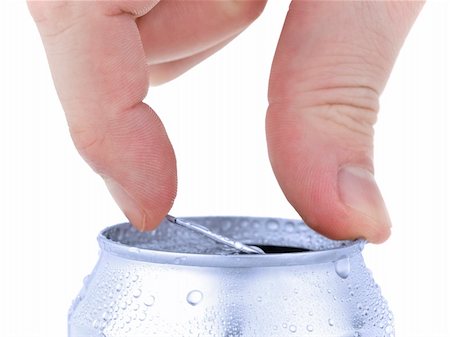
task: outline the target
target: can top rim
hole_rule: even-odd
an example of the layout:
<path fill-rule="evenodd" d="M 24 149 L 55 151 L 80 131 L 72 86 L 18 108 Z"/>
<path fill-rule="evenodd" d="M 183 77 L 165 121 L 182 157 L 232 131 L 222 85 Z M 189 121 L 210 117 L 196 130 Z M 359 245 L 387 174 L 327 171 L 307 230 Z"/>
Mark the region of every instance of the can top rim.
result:
<path fill-rule="evenodd" d="M 106 234 L 113 229 L 126 224 L 122 223 L 105 228 L 99 234 L 97 239 L 102 252 L 112 254 L 124 259 L 159 264 L 192 266 L 205 267 L 238 268 L 277 267 L 319 264 L 337 261 L 361 253 L 366 243 L 365 239 L 357 239 L 352 241 L 334 241 L 338 243 L 341 242 L 344 244 L 339 247 L 314 251 L 257 255 L 259 254 L 237 255 L 220 255 L 176 252 L 134 247 L 108 238 Z M 245 219 L 270 219 L 272 218 L 249 217 L 218 217 L 216 218 Z M 311 232 L 315 233 L 312 229 Z"/>

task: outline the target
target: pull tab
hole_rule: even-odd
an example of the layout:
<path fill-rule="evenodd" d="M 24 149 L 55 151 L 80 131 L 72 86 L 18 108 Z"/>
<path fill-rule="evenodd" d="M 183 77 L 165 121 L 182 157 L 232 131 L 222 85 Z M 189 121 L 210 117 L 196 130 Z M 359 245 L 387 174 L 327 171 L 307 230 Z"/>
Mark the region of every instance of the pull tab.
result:
<path fill-rule="evenodd" d="M 170 222 L 178 225 L 193 231 L 211 239 L 219 243 L 226 245 L 235 249 L 241 252 L 252 254 L 266 254 L 261 248 L 254 246 L 247 245 L 243 243 L 221 235 L 214 232 L 204 226 L 194 223 L 188 222 L 170 215 L 167 215 L 166 218 Z"/>

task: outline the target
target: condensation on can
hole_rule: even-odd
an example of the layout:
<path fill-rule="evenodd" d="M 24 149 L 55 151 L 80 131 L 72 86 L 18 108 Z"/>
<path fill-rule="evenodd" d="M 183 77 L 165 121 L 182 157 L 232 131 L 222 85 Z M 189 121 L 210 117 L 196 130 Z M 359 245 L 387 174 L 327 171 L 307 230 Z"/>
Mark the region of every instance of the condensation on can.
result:
<path fill-rule="evenodd" d="M 164 220 L 156 231 L 141 233 L 125 222 L 102 230 L 98 238 L 101 250 L 99 261 L 90 276 L 85 279 L 83 287 L 71 306 L 68 323 L 69 337 L 141 337 L 145 336 L 172 337 L 270 337 L 320 337 L 394 337 L 393 316 L 370 272 L 366 267 L 361 252 L 364 246 L 364 241 L 334 241 L 323 237 L 298 220 L 248 217 L 194 217 L 189 219 L 223 235 L 267 250 L 265 255 L 244 255 Z"/>

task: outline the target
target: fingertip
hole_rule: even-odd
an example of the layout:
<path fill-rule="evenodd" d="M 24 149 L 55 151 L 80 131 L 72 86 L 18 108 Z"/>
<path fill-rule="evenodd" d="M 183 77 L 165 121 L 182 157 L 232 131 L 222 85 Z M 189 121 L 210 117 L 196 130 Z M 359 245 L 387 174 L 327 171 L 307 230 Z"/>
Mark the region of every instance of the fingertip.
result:
<path fill-rule="evenodd" d="M 171 194 L 160 199 L 157 207 L 151 207 L 145 208 L 144 214 L 145 218 L 140 230 L 143 232 L 147 231 L 151 231 L 155 229 L 162 223 L 172 207 L 174 202 L 176 191 L 176 187 Z"/>
<path fill-rule="evenodd" d="M 338 200 L 324 200 L 309 207 L 302 203 L 290 202 L 294 207 L 307 225 L 319 233 L 333 240 L 349 240 L 364 239 L 369 242 L 379 244 L 384 242 L 391 236 L 391 224 L 387 222 L 380 222 L 356 210 L 349 208 Z"/>
<path fill-rule="evenodd" d="M 388 240 L 391 234 L 391 226 L 385 225 L 377 225 L 372 234 L 368 237 L 364 239 L 366 239 L 370 242 L 375 244 L 379 244 L 383 243 Z"/>
<path fill-rule="evenodd" d="M 360 168 L 355 165 L 346 165 L 340 163 L 350 157 L 336 148 L 335 143 L 325 145 L 317 142 L 317 138 L 305 132 L 299 132 L 303 137 L 301 142 L 291 137 L 277 138 L 278 144 L 271 147 L 271 161 L 279 183 L 288 200 L 308 226 L 330 239 L 339 240 L 350 240 L 362 238 L 374 243 L 381 243 L 387 240 L 390 234 L 390 220 L 380 192 L 372 175 L 367 169 Z M 370 163 L 360 160 L 361 167 L 370 167 Z"/>
<path fill-rule="evenodd" d="M 384 234 L 378 237 L 373 240 L 371 240 L 369 239 L 368 241 L 375 244 L 381 244 L 385 242 L 389 239 L 391 234 L 391 230 L 389 229 L 388 229 L 387 233 Z"/>
<path fill-rule="evenodd" d="M 304 214 L 311 212 L 306 210 L 298 212 L 302 217 L 305 223 L 314 230 L 332 240 L 351 240 L 364 239 L 371 243 L 380 244 L 386 241 L 391 236 L 391 227 L 386 224 L 380 224 L 364 215 L 359 214 L 347 215 L 329 215 L 334 212 L 330 208 L 329 212 L 325 211 L 321 217 L 320 215 L 314 220 L 309 220 L 310 218 Z M 316 209 L 320 212 L 321 207 L 317 205 Z"/>
<path fill-rule="evenodd" d="M 373 175 L 368 169 L 361 167 L 346 165 L 340 168 L 337 174 L 337 182 L 339 199 L 343 206 L 347 208 L 350 214 L 354 214 L 353 218 L 361 217 L 361 226 L 367 239 L 372 242 L 382 242 L 386 240 L 389 235 L 391 225 L 391 221 L 381 193 Z"/>
<path fill-rule="evenodd" d="M 150 207 L 142 204 L 129 192 L 119 183 L 113 179 L 105 177 L 104 178 L 105 183 L 113 198 L 125 215 L 131 224 L 138 230 L 142 232 L 152 230 L 158 227 L 158 226 L 163 220 L 165 216 L 169 211 L 173 204 L 175 193 L 175 189 L 168 189 L 167 192 L 159 196 L 157 202 L 152 202 Z"/>

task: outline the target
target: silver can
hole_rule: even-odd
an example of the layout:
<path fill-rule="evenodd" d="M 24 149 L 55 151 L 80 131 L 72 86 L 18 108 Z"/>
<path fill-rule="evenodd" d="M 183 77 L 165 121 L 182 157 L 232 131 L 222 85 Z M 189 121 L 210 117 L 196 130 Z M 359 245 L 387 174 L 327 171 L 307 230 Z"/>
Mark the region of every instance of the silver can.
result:
<path fill-rule="evenodd" d="M 68 327 L 70 337 L 298 337 L 394 337 L 392 314 L 364 262 L 361 252 L 365 241 L 332 241 L 320 235 L 298 220 L 244 217 L 197 217 L 188 219 L 225 236 L 262 248 L 267 254 L 259 255 L 242 254 L 165 220 L 154 232 L 139 232 L 127 223 L 106 228 L 99 234 L 100 258 L 91 275 L 85 278 L 83 288 L 73 303 L 69 313 Z"/>

